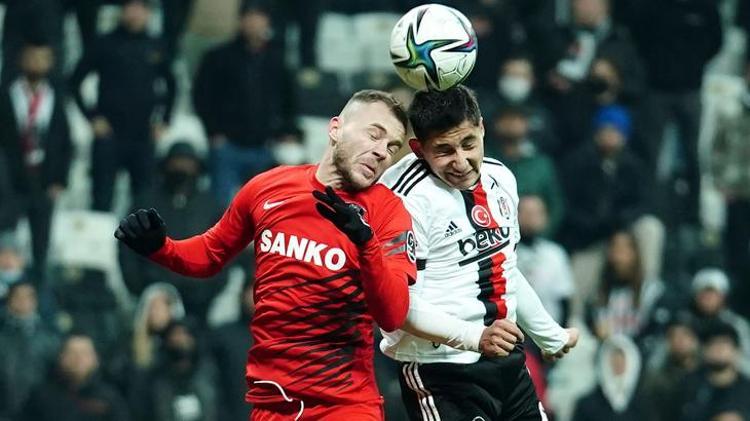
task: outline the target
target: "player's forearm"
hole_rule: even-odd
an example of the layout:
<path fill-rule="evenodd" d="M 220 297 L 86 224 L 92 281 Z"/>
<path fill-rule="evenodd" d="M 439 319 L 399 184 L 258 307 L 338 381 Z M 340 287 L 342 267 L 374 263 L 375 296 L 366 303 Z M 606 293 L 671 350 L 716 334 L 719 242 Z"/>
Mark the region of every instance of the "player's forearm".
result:
<path fill-rule="evenodd" d="M 381 329 L 389 332 L 399 328 L 404 324 L 409 307 L 408 279 L 404 273 L 390 268 L 386 265 L 381 246 L 378 239 L 374 237 L 360 248 L 360 268 L 361 280 L 367 305 L 371 314 Z"/>
<path fill-rule="evenodd" d="M 458 318 L 443 311 L 436 306 L 420 298 L 414 294 L 410 294 L 409 310 L 406 319 L 401 329 L 416 336 L 457 349 L 479 352 L 479 344 L 484 327 L 482 324 L 469 322 Z"/>
<path fill-rule="evenodd" d="M 210 277 L 216 275 L 222 268 L 223 264 L 209 249 L 205 242 L 203 235 L 199 235 L 183 240 L 174 240 L 168 237 L 161 249 L 149 256 L 149 259 L 175 272 L 185 276 L 196 277 Z"/>
<path fill-rule="evenodd" d="M 522 274 L 518 270 L 517 283 L 517 295 L 518 299 L 517 316 L 517 322 L 532 339 L 541 350 L 548 353 L 555 353 L 564 347 L 568 340 L 568 333 L 549 314 L 543 306 L 539 297 Z"/>

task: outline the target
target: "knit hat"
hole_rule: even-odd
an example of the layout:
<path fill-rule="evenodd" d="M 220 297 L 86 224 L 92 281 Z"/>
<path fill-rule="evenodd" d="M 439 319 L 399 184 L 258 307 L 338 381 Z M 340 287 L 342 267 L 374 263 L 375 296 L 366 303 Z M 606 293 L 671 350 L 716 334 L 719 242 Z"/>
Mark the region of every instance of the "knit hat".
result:
<path fill-rule="evenodd" d="M 631 118 L 629 113 L 626 108 L 618 105 L 611 105 L 600 108 L 596 114 L 593 121 L 594 130 L 597 131 L 606 127 L 612 127 L 619 131 L 623 136 L 626 139 L 630 137 L 632 129 Z"/>

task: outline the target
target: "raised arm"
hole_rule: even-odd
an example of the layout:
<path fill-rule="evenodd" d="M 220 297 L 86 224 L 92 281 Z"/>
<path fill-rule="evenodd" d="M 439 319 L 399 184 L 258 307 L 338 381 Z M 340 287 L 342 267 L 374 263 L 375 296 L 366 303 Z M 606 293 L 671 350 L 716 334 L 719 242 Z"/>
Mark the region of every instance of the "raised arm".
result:
<path fill-rule="evenodd" d="M 403 215 L 395 215 L 382 209 L 392 221 L 405 218 L 406 222 L 404 226 L 394 225 L 388 230 L 380 230 L 384 238 L 380 239 L 364 217 L 357 205 L 345 202 L 337 195 L 331 187 L 327 187 L 325 193 L 317 191 L 312 193 L 320 203 L 316 204 L 317 211 L 329 220 L 351 240 L 359 249 L 360 277 L 368 309 L 379 326 L 386 331 L 392 331 L 400 328 L 406 318 L 409 305 L 408 285 L 416 276 L 415 262 L 407 257 L 409 247 L 413 247 L 413 238 L 409 216 L 402 207 Z"/>
<path fill-rule="evenodd" d="M 211 228 L 202 234 L 183 240 L 175 240 L 166 236 L 166 225 L 155 209 L 139 210 L 123 219 L 114 236 L 140 254 L 173 271 L 186 276 L 199 277 L 210 277 L 218 273 L 226 264 L 249 244 L 253 237 L 254 229 L 251 213 L 254 194 L 251 180 L 236 196 L 220 220 Z"/>

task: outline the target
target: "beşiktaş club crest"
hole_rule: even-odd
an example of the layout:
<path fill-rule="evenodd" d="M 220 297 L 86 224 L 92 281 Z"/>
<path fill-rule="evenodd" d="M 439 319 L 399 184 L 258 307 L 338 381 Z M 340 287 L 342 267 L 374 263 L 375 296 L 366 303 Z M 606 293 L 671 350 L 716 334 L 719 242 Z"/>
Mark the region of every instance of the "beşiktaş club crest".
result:
<path fill-rule="evenodd" d="M 471 214 L 472 220 L 478 225 L 485 228 L 490 226 L 491 222 L 490 215 L 488 211 L 484 206 L 480 205 L 475 205 L 472 209 Z"/>
<path fill-rule="evenodd" d="M 498 201 L 498 205 L 501 216 L 508 220 L 511 218 L 511 211 L 510 207 L 506 198 L 501 196 Z"/>

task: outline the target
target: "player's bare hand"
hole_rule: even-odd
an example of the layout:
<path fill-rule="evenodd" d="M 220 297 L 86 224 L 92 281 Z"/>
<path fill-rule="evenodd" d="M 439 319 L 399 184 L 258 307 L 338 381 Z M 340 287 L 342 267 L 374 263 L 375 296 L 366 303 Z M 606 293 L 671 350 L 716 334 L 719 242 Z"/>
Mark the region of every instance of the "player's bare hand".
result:
<path fill-rule="evenodd" d="M 524 338 L 523 334 L 515 323 L 506 319 L 493 321 L 493 324 L 485 328 L 480 339 L 479 347 L 482 354 L 488 357 L 504 357 L 509 355 L 518 343 L 523 342 Z"/>
<path fill-rule="evenodd" d="M 570 350 L 576 346 L 579 339 L 580 334 L 578 328 L 567 328 L 566 330 L 569 336 L 568 340 L 561 350 L 555 353 L 543 353 L 543 359 L 549 362 L 554 362 L 564 357 Z"/>

